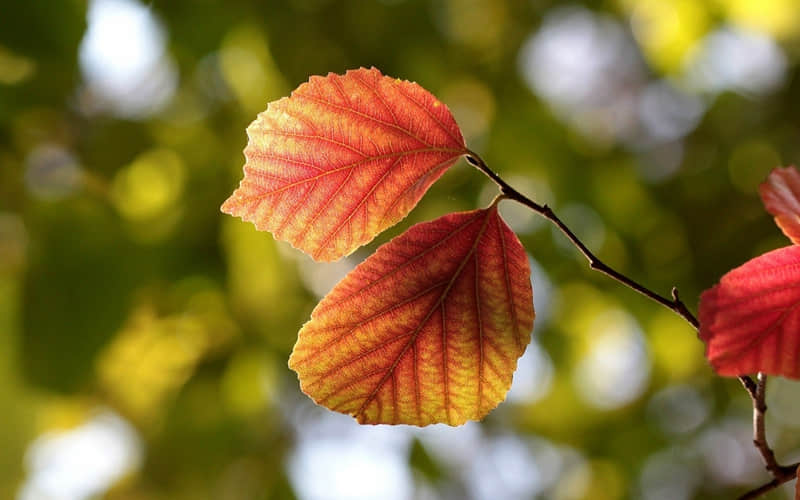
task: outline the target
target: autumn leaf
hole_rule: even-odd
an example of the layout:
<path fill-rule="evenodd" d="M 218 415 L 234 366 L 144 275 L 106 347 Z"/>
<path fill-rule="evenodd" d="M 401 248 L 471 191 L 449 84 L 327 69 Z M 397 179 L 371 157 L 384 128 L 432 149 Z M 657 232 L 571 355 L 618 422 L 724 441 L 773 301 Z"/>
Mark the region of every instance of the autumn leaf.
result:
<path fill-rule="evenodd" d="M 800 467 L 799 465 L 796 471 L 796 476 L 797 478 L 795 484 L 795 500 L 800 500 Z"/>
<path fill-rule="evenodd" d="M 249 141 L 245 149 L 244 177 L 239 186 L 222 206 L 222 211 L 250 222 L 311 255 L 315 260 L 332 261 L 347 255 L 405 217 L 429 188 L 457 158 L 467 152 L 461 133 L 448 108 L 418 84 L 382 76 L 378 70 L 361 68 L 342 75 L 315 76 L 295 90 L 291 96 L 271 103 L 247 129 Z"/>
<path fill-rule="evenodd" d="M 451 214 L 416 226 L 386 244 L 347 275 L 316 307 L 309 322 L 303 326 L 288 365 L 298 373 L 301 389 L 320 405 L 355 416 L 361 423 L 409 424 L 422 426 L 434 423 L 460 424 L 482 418 L 506 397 L 517 362 L 530 340 L 534 316 L 529 264 L 521 243 L 493 206 L 487 209 Z"/>
<path fill-rule="evenodd" d="M 751 373 L 760 372 L 800 379 L 800 246 L 789 246 L 772 251 L 755 258 L 726 274 L 718 284 L 701 295 L 699 313 L 700 337 L 706 344 L 706 356 L 719 375 L 736 376 Z"/>
<path fill-rule="evenodd" d="M 800 174 L 794 166 L 773 169 L 767 179 L 758 189 L 767 211 L 773 215 L 776 223 L 787 237 L 795 244 L 800 243 Z"/>

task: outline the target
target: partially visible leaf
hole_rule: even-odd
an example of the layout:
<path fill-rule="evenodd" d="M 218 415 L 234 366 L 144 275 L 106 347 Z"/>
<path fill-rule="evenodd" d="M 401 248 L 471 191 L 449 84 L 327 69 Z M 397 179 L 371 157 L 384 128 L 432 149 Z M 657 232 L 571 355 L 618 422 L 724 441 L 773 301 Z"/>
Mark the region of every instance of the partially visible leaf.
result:
<path fill-rule="evenodd" d="M 362 423 L 411 424 L 421 426 L 439 422 L 455 425 L 482 418 L 503 400 L 509 388 L 517 362 L 529 342 L 534 318 L 529 264 L 521 242 L 501 218 L 495 205 L 487 209 L 452 214 L 415 226 L 383 246 L 350 273 L 320 302 L 301 331 L 288 365 L 298 373 L 302 390 L 319 404 L 356 417 Z"/>
<path fill-rule="evenodd" d="M 405 217 L 427 190 L 466 150 L 462 135 L 448 108 L 418 84 L 382 76 L 378 70 L 361 68 L 341 75 L 316 76 L 298 87 L 290 97 L 271 103 L 247 129 L 249 141 L 245 149 L 244 177 L 239 187 L 222 206 L 222 211 L 251 222 L 260 230 L 266 230 L 309 254 L 316 260 L 331 261 L 347 255 Z"/>
<path fill-rule="evenodd" d="M 767 211 L 773 215 L 776 223 L 790 240 L 796 244 L 800 243 L 800 172 L 793 166 L 782 168 L 775 168 L 768 176 L 765 182 L 760 185 L 759 192 Z"/>
<path fill-rule="evenodd" d="M 793 378 L 800 378 L 800 246 L 789 246 L 769 252 L 753 259 L 726 274 L 719 284 L 701 294 L 699 313 L 700 337 L 706 344 L 706 356 L 719 375 L 736 376 L 750 373 L 761 372 Z"/>
<path fill-rule="evenodd" d="M 797 478 L 795 482 L 795 500 L 800 500 L 800 467 L 798 467 L 796 473 Z"/>

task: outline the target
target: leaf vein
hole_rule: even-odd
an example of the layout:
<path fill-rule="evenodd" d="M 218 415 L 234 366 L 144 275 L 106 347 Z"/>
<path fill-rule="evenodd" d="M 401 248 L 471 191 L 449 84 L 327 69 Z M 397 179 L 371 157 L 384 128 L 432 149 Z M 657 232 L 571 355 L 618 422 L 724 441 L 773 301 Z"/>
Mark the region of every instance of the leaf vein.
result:
<path fill-rule="evenodd" d="M 479 280 L 480 277 L 479 272 L 478 254 L 476 253 L 474 257 L 475 267 L 475 298 L 478 333 L 479 362 L 478 365 L 478 408 L 480 412 L 483 405 L 483 379 L 484 341 L 480 291 Z"/>
<path fill-rule="evenodd" d="M 335 307 L 356 295 L 361 293 L 379 284 L 384 280 L 389 278 L 402 271 L 415 262 L 424 257 L 449 241 L 463 230 L 471 225 L 481 214 L 479 211 L 476 215 L 454 229 L 446 236 L 441 240 L 435 244 L 428 247 L 410 259 L 396 266 L 392 271 L 372 280 L 362 288 L 358 289 L 343 297 L 339 298 L 335 301 L 325 303 L 325 309 Z"/>
<path fill-rule="evenodd" d="M 422 144 L 427 147 L 434 147 L 433 145 L 419 138 L 412 132 L 402 127 L 369 115 L 352 108 L 340 105 L 318 97 L 309 95 L 300 95 L 299 97 L 312 101 L 324 106 L 328 106 L 336 109 L 342 111 L 355 114 L 366 120 L 374 122 L 386 128 L 393 129 Z"/>
<path fill-rule="evenodd" d="M 497 226 L 499 238 L 501 244 L 504 273 L 504 278 L 513 327 L 513 332 L 518 351 L 522 349 L 522 341 L 520 337 L 518 318 L 512 290 L 511 281 L 508 265 L 508 261 L 507 248 L 503 231 L 503 222 L 499 215 L 499 211 L 495 210 L 495 214 L 497 219 Z"/>
<path fill-rule="evenodd" d="M 320 246 L 322 248 L 339 232 L 344 225 L 348 223 L 357 212 L 367 201 L 372 195 L 379 185 L 383 183 L 392 172 L 402 157 L 398 156 L 390 165 L 382 175 L 374 182 L 370 188 L 350 211 L 346 218 L 342 219 L 326 237 Z"/>
<path fill-rule="evenodd" d="M 417 328 L 404 349 L 396 359 L 390 368 L 388 373 L 381 379 L 355 415 L 360 415 L 375 396 L 387 379 L 391 374 L 410 345 L 416 342 L 416 338 L 418 334 L 428 321 L 440 303 L 444 302 L 453 286 L 460 276 L 466 264 L 470 259 L 475 251 L 486 230 L 488 223 L 491 210 L 477 212 L 480 215 L 484 215 L 484 220 L 478 233 L 469 251 L 462 260 L 459 266 L 443 291 L 437 303 L 433 306 Z M 449 419 L 449 407 L 447 410 Z"/>
<path fill-rule="evenodd" d="M 364 319 L 350 325 L 344 325 L 340 328 L 348 328 L 348 330 L 327 343 L 309 356 L 310 359 L 320 355 L 353 333 L 357 330 L 388 313 L 413 302 L 423 297 L 437 288 L 445 285 L 447 282 L 439 282 L 410 297 L 383 309 Z"/>
<path fill-rule="evenodd" d="M 320 174 L 308 177 L 292 182 L 274 190 L 259 193 L 248 198 L 249 199 L 254 199 L 279 193 L 305 183 L 317 180 L 330 175 L 346 170 L 362 166 L 369 163 L 396 156 L 401 158 L 411 154 L 424 153 L 429 152 L 429 150 L 412 150 L 406 151 L 394 152 L 362 159 L 355 162 L 321 172 Z M 286 179 L 276 176 L 267 171 L 250 166 L 248 175 L 259 176 L 270 179 L 286 181 Z M 433 168 L 443 165 L 440 163 Z"/>
<path fill-rule="evenodd" d="M 397 86 L 397 89 L 401 95 L 403 95 L 406 99 L 410 101 L 425 112 L 432 120 L 436 122 L 441 129 L 457 144 L 463 144 L 463 140 L 459 140 L 430 110 L 425 106 L 409 95 L 399 86 Z"/>
<path fill-rule="evenodd" d="M 382 95 L 378 92 L 378 88 L 375 88 L 371 86 L 361 78 L 362 77 L 355 73 L 353 75 L 353 80 L 360 84 L 363 87 L 367 89 L 374 94 L 377 99 L 381 102 L 384 107 L 392 117 L 394 125 L 400 126 L 400 125 L 395 114 Z M 417 137 L 414 136 L 415 139 L 424 144 L 426 143 Z"/>

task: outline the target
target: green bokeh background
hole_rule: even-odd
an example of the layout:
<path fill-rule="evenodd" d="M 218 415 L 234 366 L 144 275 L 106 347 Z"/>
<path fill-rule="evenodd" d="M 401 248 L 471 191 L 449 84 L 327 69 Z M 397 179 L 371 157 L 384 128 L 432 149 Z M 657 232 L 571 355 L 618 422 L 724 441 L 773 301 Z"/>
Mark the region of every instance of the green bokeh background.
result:
<path fill-rule="evenodd" d="M 317 481 L 312 472 L 290 479 L 290 463 L 303 433 L 326 415 L 303 397 L 286 363 L 297 332 L 324 291 L 351 265 L 411 224 L 485 203 L 493 194 L 486 178 L 461 160 L 435 185 L 408 218 L 344 263 L 314 266 L 295 250 L 218 211 L 241 177 L 245 129 L 258 112 L 312 75 L 374 65 L 388 75 L 415 80 L 451 107 L 469 142 L 498 173 L 538 201 L 551 204 L 606 262 L 664 295 L 676 284 L 689 307 L 725 272 L 764 251 L 787 244 L 757 199 L 757 186 L 772 167 L 800 162 L 800 4 L 795 0 L 607 1 L 570 4 L 618 25 L 632 43 L 643 81 L 666 80 L 678 86 L 703 37 L 724 26 L 758 31 L 784 54 L 785 69 L 777 85 L 764 92 L 698 92 L 704 111 L 686 134 L 659 148 L 625 140 L 604 129 L 604 117 L 590 134 L 530 87 L 523 76 L 523 48 L 561 5 L 548 0 L 220 1 L 153 1 L 145 6 L 164 32 L 166 56 L 178 80 L 167 101 L 150 111 L 126 113 L 93 90 L 79 63 L 79 48 L 87 28 L 87 3 L 77 0 L 0 2 L 0 498 L 16 498 L 36 471 L 27 453 L 35 439 L 75 431 L 102 411 L 113 411 L 136 429 L 142 459 L 96 496 L 111 499 L 305 499 L 302 481 Z M 550 281 L 534 335 L 553 368 L 547 377 L 527 379 L 529 397 L 507 402 L 476 427 L 488 443 L 498 435 L 524 445 L 542 441 L 580 457 L 581 468 L 559 468 L 539 498 L 682 498 L 674 487 L 692 473 L 687 498 L 730 498 L 768 480 L 749 441 L 750 401 L 736 380 L 713 377 L 695 332 L 679 318 L 592 271 L 562 236 L 519 213 L 522 242 Z M 599 405 L 581 391 L 581 367 L 587 356 L 632 321 L 641 340 L 647 375 L 633 396 L 619 404 Z M 465 477 L 471 473 L 437 456 L 425 435 L 406 435 L 411 498 L 490 498 Z M 781 461 L 800 456 L 800 386 L 775 379 L 770 392 L 769 436 Z M 655 457 L 678 456 L 676 474 L 655 482 L 647 478 Z M 700 420 L 677 432 L 668 422 L 684 408 L 702 408 Z M 676 387 L 700 403 L 663 396 Z M 336 420 L 352 436 L 373 431 Z M 478 447 L 472 453 L 489 456 L 491 450 Z M 648 174 L 665 164 L 663 176 Z M 460 432 L 436 427 L 428 433 Z"/>

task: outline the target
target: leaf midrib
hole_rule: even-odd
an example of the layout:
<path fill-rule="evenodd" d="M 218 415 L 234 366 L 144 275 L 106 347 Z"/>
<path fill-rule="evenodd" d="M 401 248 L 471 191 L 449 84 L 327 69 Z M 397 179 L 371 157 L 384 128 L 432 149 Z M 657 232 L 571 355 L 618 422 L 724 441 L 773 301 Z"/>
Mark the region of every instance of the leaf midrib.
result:
<path fill-rule="evenodd" d="M 438 299 L 415 329 L 404 347 L 397 356 L 392 364 L 373 390 L 367 397 L 360 407 L 353 415 L 358 418 L 375 398 L 385 382 L 393 374 L 396 367 L 417 338 L 422 329 L 426 325 L 437 308 L 442 306 L 454 284 L 460 276 L 467 263 L 471 258 L 486 231 L 490 217 L 496 208 L 486 209 L 486 216 L 472 246 L 461 262 Z M 446 361 L 446 340 L 447 332 L 443 324 L 443 371 L 445 390 L 445 410 L 448 424 L 451 424 L 448 387 L 448 369 Z"/>
<path fill-rule="evenodd" d="M 356 168 L 372 162 L 378 161 L 390 158 L 401 158 L 412 155 L 427 153 L 450 153 L 454 157 L 464 154 L 464 150 L 447 148 L 419 148 L 414 150 L 399 151 L 363 158 L 355 162 L 323 171 L 320 173 L 285 185 L 275 190 L 257 193 L 259 194 L 253 198 L 265 197 L 274 195 L 309 182 L 315 181 L 330 175 L 350 169 Z M 268 175 L 269 171 L 260 169 L 248 163 L 254 175 L 271 178 L 277 181 L 284 180 L 278 177 Z M 294 159 L 272 154 L 271 157 L 276 160 L 281 160 L 293 163 Z"/>

